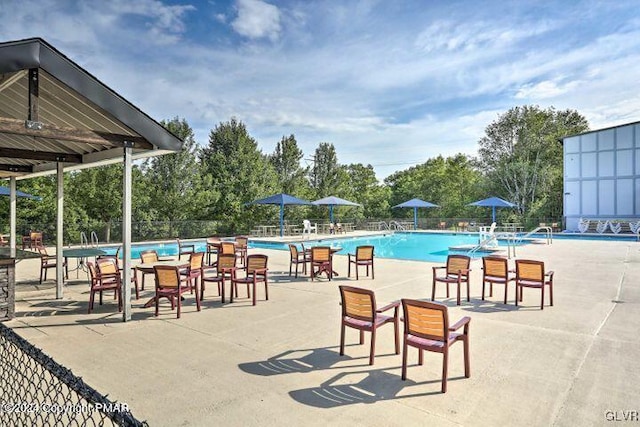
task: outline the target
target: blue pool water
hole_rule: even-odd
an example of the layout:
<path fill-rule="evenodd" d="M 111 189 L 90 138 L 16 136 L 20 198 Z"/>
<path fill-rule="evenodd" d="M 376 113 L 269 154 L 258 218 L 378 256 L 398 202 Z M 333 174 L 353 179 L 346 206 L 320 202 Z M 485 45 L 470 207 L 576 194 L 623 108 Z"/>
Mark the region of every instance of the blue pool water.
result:
<path fill-rule="evenodd" d="M 424 233 L 398 232 L 393 234 L 365 237 L 358 237 L 335 239 L 314 240 L 304 241 L 305 248 L 316 246 L 329 246 L 342 248 L 339 254 L 355 253 L 355 247 L 362 245 L 374 245 L 376 257 L 437 262 L 445 261 L 448 254 L 450 246 L 469 245 L 474 245 L 478 243 L 478 235 L 469 233 Z M 139 244 L 132 245 L 132 259 L 138 259 L 141 251 L 152 249 L 157 251 L 160 256 L 176 256 L 178 252 L 177 242 L 165 243 Z M 635 236 L 610 236 L 586 235 L 567 233 L 554 234 L 553 239 L 598 240 L 612 240 L 635 241 Z M 288 250 L 288 243 L 272 242 L 261 242 L 250 240 L 249 248 L 258 248 L 281 250 Z M 184 242 L 188 244 L 194 244 L 196 251 L 206 251 L 206 240 Z M 117 246 L 102 248 L 109 254 L 116 254 Z M 480 257 L 487 254 L 482 252 L 478 252 L 473 256 Z M 544 235 L 533 235 L 534 238 L 544 239 Z M 300 243 L 296 244 L 300 249 Z M 506 244 L 500 241 L 501 245 Z"/>

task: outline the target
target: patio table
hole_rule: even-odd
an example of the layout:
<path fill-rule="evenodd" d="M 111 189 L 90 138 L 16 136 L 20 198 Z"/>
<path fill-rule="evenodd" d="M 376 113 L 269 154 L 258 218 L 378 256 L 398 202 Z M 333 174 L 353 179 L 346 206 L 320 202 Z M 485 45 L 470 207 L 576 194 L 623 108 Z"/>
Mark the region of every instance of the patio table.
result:
<path fill-rule="evenodd" d="M 154 267 L 162 265 L 165 266 L 172 266 L 180 268 L 188 268 L 190 264 L 188 260 L 159 260 L 159 261 L 148 263 L 142 263 L 135 266 L 136 272 L 136 276 L 138 270 L 144 273 L 154 273 Z M 144 308 L 148 308 L 154 306 L 156 299 L 155 294 L 152 298 L 143 305 Z"/>
<path fill-rule="evenodd" d="M 70 271 L 76 271 L 76 278 L 78 278 L 78 270 L 82 269 L 83 271 L 87 271 L 85 263 L 85 259 L 89 257 L 95 257 L 103 255 L 106 255 L 106 251 L 96 248 L 76 248 L 72 249 L 63 249 L 63 256 L 65 260 L 65 263 L 68 267 L 68 258 L 74 258 L 78 259 L 76 268 Z"/>

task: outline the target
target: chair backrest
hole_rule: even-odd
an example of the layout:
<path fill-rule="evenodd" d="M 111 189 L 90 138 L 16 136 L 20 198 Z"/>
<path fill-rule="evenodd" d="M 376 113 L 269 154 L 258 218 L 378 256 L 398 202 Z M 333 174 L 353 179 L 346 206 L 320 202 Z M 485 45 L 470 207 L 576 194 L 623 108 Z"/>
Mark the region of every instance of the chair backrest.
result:
<path fill-rule="evenodd" d="M 342 314 L 343 318 L 346 316 L 359 320 L 373 322 L 376 311 L 376 304 L 374 292 L 370 290 L 342 285 L 339 286 L 341 295 L 342 305 Z"/>
<path fill-rule="evenodd" d="M 298 251 L 297 247 L 293 244 L 288 244 L 289 247 L 291 259 L 297 259 L 298 257 Z"/>
<path fill-rule="evenodd" d="M 483 270 L 485 276 L 490 276 L 494 277 L 507 278 L 508 274 L 508 262 L 506 258 L 496 257 L 487 256 L 482 258 L 483 262 Z"/>
<path fill-rule="evenodd" d="M 221 253 L 224 254 L 235 254 L 235 250 L 236 246 L 233 242 L 221 242 L 220 246 L 221 248 Z"/>
<path fill-rule="evenodd" d="M 491 235 L 493 235 L 495 233 L 496 225 L 497 225 L 496 222 L 492 222 L 492 224 L 491 225 L 488 233 Z"/>
<path fill-rule="evenodd" d="M 217 266 L 218 270 L 225 268 L 231 268 L 236 266 L 236 257 L 235 253 L 219 253 L 217 259 Z"/>
<path fill-rule="evenodd" d="M 88 261 L 87 263 L 86 261 L 86 265 L 88 269 L 92 283 L 92 284 L 95 282 L 98 275 L 97 274 L 96 269 L 93 263 Z"/>
<path fill-rule="evenodd" d="M 247 274 L 253 273 L 257 270 L 267 268 L 268 256 L 261 254 L 252 254 L 247 257 Z"/>
<path fill-rule="evenodd" d="M 446 266 L 447 274 L 457 274 L 459 270 L 469 269 L 470 263 L 470 257 L 465 255 L 449 255 L 447 259 L 447 264 Z M 463 275 L 467 275 L 466 271 Z"/>
<path fill-rule="evenodd" d="M 544 262 L 532 260 L 516 260 L 516 280 L 522 280 L 531 281 L 544 282 Z"/>
<path fill-rule="evenodd" d="M 39 245 L 40 246 L 36 246 L 36 248 L 40 255 L 42 258 L 42 256 L 47 257 L 49 256 L 47 252 L 46 247 Z"/>
<path fill-rule="evenodd" d="M 368 245 L 364 245 L 366 246 L 358 246 L 356 249 L 356 259 L 359 260 L 372 260 L 374 255 L 374 246 Z"/>
<path fill-rule="evenodd" d="M 154 250 L 146 250 L 140 252 L 140 258 L 142 263 L 149 263 L 158 262 L 158 255 L 156 251 Z"/>
<path fill-rule="evenodd" d="M 405 333 L 418 337 L 433 340 L 445 342 L 448 338 L 448 317 L 447 306 L 443 304 L 427 301 L 408 299 L 402 299 L 403 310 L 404 314 L 404 325 Z"/>
<path fill-rule="evenodd" d="M 201 269 L 203 265 L 204 256 L 204 252 L 194 252 L 190 254 L 189 262 L 190 266 L 190 269 L 193 270 Z"/>
<path fill-rule="evenodd" d="M 116 259 L 120 259 L 121 258 L 120 255 L 121 252 L 123 247 L 121 246 L 119 246 L 116 252 L 115 257 Z"/>
<path fill-rule="evenodd" d="M 317 246 L 311 248 L 311 258 L 312 262 L 320 262 L 329 261 L 331 256 L 330 247 L 324 246 Z"/>
<path fill-rule="evenodd" d="M 248 237 L 244 236 L 236 236 L 235 239 L 236 244 L 236 248 L 242 249 L 246 249 L 248 246 Z"/>
<path fill-rule="evenodd" d="M 179 287 L 180 283 L 180 273 L 178 267 L 158 265 L 159 266 L 154 266 L 154 270 L 156 282 L 156 288 L 175 288 Z"/>
<path fill-rule="evenodd" d="M 110 257 L 105 257 L 103 258 L 97 259 L 97 268 L 100 274 L 115 274 L 119 272 L 116 258 Z"/>

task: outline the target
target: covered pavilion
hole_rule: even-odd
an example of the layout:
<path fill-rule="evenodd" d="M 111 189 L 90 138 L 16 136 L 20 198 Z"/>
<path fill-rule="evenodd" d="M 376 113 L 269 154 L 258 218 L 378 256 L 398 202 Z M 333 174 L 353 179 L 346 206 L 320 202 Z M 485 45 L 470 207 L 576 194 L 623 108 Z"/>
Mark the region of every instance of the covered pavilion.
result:
<path fill-rule="evenodd" d="M 123 276 L 124 322 L 131 319 L 131 304 L 130 275 L 132 160 L 179 151 L 183 142 L 146 114 L 41 38 L 33 38 L 0 43 L 0 179 L 8 179 L 10 190 L 10 248 L 13 257 L 16 253 L 16 180 L 57 173 L 57 266 L 63 266 L 63 207 L 64 203 L 63 172 L 120 162 L 124 162 L 123 183 Z M 57 268 L 56 298 L 63 298 L 63 269 Z"/>

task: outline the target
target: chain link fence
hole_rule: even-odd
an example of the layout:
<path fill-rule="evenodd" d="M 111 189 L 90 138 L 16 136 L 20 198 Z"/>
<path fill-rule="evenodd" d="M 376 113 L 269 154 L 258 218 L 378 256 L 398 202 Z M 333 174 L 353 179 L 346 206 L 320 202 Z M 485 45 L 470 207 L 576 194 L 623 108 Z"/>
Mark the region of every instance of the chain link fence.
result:
<path fill-rule="evenodd" d="M 5 325 L 0 323 L 0 405 L 0 425 L 8 426 L 148 426 L 147 422 L 139 422 L 131 413 L 127 404 L 111 401 L 88 385 L 80 378 L 45 354 Z"/>

